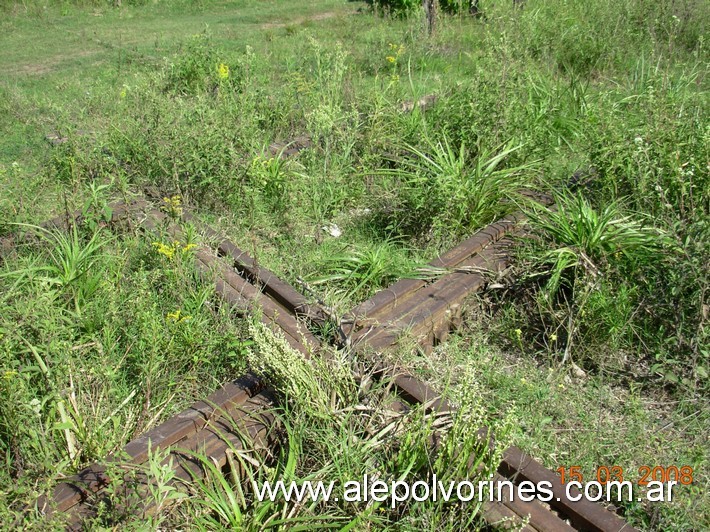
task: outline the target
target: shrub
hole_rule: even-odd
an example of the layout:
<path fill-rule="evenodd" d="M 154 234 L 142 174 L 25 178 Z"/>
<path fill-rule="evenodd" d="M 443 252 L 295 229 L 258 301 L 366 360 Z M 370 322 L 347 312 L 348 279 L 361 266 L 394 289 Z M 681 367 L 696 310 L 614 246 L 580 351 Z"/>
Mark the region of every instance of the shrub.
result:
<path fill-rule="evenodd" d="M 559 196 L 555 208 L 534 209 L 528 212 L 534 235 L 523 254 L 525 271 L 533 272 L 526 278 L 537 280 L 542 289 L 535 299 L 538 310 L 528 322 L 527 332 L 538 345 L 544 345 L 551 335 L 560 340 L 552 347 L 560 350 L 563 363 L 573 357 L 576 363 L 591 369 L 602 367 L 619 371 L 635 371 L 639 360 L 657 361 L 659 349 L 667 342 L 669 319 L 651 301 L 657 301 L 659 289 L 667 295 L 667 291 L 657 285 L 659 271 L 681 260 L 680 250 L 668 234 L 654 227 L 638 215 L 628 215 L 617 200 L 597 208 L 581 194 Z M 683 372 L 695 371 L 687 359 Z M 661 365 L 653 370 L 663 374 Z"/>
<path fill-rule="evenodd" d="M 367 0 L 367 3 L 373 7 L 376 11 L 380 10 L 386 13 L 397 16 L 407 16 L 415 12 L 421 8 L 422 4 L 422 0 Z M 478 0 L 439 0 L 438 2 L 441 9 L 445 12 L 454 14 L 459 13 L 470 12 L 474 14 L 478 14 Z"/>
<path fill-rule="evenodd" d="M 367 0 L 367 2 L 375 11 L 379 11 L 396 16 L 404 17 L 409 15 L 420 8 L 422 4 L 420 0 Z"/>
<path fill-rule="evenodd" d="M 219 51 L 214 45 L 209 35 L 203 33 L 192 36 L 188 41 L 183 52 L 177 56 L 175 62 L 170 64 L 165 81 L 165 90 L 174 93 L 182 95 L 193 95 L 208 91 L 216 91 L 220 88 L 239 90 L 242 82 L 241 64 L 225 61 Z"/>

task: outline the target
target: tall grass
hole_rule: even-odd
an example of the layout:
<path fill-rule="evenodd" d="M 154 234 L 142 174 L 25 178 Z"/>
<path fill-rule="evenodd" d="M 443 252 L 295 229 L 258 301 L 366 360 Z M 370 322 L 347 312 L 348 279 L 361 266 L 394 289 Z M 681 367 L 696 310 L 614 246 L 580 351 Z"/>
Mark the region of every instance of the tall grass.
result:
<path fill-rule="evenodd" d="M 424 149 L 409 145 L 403 147 L 406 154 L 402 160 L 398 160 L 394 169 L 384 169 L 377 172 L 387 179 L 382 185 L 385 192 L 380 210 L 390 231 L 410 238 L 427 237 L 450 243 L 490 223 L 512 209 L 513 204 L 509 201 L 522 187 L 530 182 L 527 174 L 534 166 L 534 162 L 511 167 L 503 164 L 507 158 L 521 147 L 501 147 L 491 152 L 483 150 L 472 156 L 463 142 L 458 148 L 454 148 L 446 137 L 436 142 L 427 137 Z"/>
<path fill-rule="evenodd" d="M 214 312 L 205 305 L 204 292 L 191 274 L 186 276 L 173 264 L 166 264 L 149 241 L 134 236 L 115 238 L 106 233 L 75 228 L 68 233 L 40 231 L 41 239 L 20 249 L 17 256 L 5 258 L 0 279 L 3 294 L 0 327 L 0 453 L 7 466 L 0 476 L 4 486 L 16 486 L 3 496 L 2 522 L 13 522 L 26 504 L 60 478 L 112 453 L 140 433 L 191 402 L 198 394 L 218 386 L 224 379 L 241 371 L 245 365 L 242 335 L 223 312 Z"/>
<path fill-rule="evenodd" d="M 460 412 L 440 415 L 427 414 L 424 407 L 415 407 L 411 412 L 401 415 L 388 411 L 389 399 L 386 383 L 374 387 L 365 406 L 348 368 L 335 358 L 306 361 L 283 340 L 258 322 L 250 328 L 255 341 L 252 359 L 283 394 L 284 404 L 275 414 L 283 435 L 278 457 L 233 448 L 228 461 L 231 474 L 226 476 L 205 457 L 197 453 L 195 457 L 207 472 L 206 478 L 195 482 L 189 489 L 190 497 L 183 501 L 197 511 L 196 526 L 208 528 L 235 527 L 247 530 L 275 529 L 287 526 L 308 529 L 336 528 L 348 530 L 366 527 L 383 530 L 391 526 L 455 527 L 461 529 L 478 526 L 480 522 L 480 504 L 461 505 L 439 501 L 414 504 L 410 502 L 391 508 L 386 501 L 348 501 L 343 497 L 346 483 L 363 480 L 364 475 L 387 482 L 425 480 L 435 473 L 441 482 L 484 479 L 496 469 L 509 429 L 505 424 L 497 424 L 498 451 L 488 451 L 488 439 L 479 439 L 477 432 L 482 423 L 482 398 L 473 382 L 459 398 Z M 306 481 L 336 483 L 330 501 L 256 501 L 252 487 L 279 480 L 301 484 Z M 437 433 L 437 445 L 432 445 L 432 431 Z M 179 514 L 172 514 L 176 524 L 181 522 Z"/>
<path fill-rule="evenodd" d="M 415 262 L 406 254 L 407 250 L 392 240 L 385 240 L 384 242 L 371 244 L 367 246 L 342 249 L 333 253 L 324 259 L 324 268 L 325 274 L 314 279 L 311 284 L 318 285 L 326 283 L 335 289 L 344 291 L 343 296 L 346 301 L 353 302 L 364 300 L 376 290 L 383 288 L 400 278 L 414 275 L 416 267 Z"/>
<path fill-rule="evenodd" d="M 644 270 L 648 271 L 660 262 L 662 254 L 678 252 L 672 246 L 672 242 L 664 232 L 642 222 L 639 216 L 625 214 L 620 202 L 613 202 L 601 208 L 596 208 L 580 193 L 557 196 L 555 206 L 551 208 L 532 208 L 527 211 L 534 237 L 530 242 L 532 247 L 526 251 L 527 278 L 542 279 L 545 284 L 538 297 L 538 316 L 545 324 L 543 338 L 558 337 L 565 348 L 560 357 L 562 365 L 571 359 L 573 351 L 577 353 L 577 364 L 622 368 L 624 364 L 616 357 L 633 343 L 635 335 L 639 334 L 640 324 L 634 321 L 635 306 L 640 303 L 639 283 L 635 286 L 627 281 L 631 278 L 638 279 Z M 606 352 L 598 348 L 600 342 L 615 343 L 615 349 Z M 614 289 L 620 291 L 616 297 L 611 294 Z"/>
<path fill-rule="evenodd" d="M 81 317 L 81 309 L 85 301 L 95 292 L 104 272 L 95 269 L 101 258 L 98 252 L 110 241 L 98 231 L 93 233 L 87 241 L 82 242 L 76 225 L 72 225 L 68 235 L 60 230 L 51 231 L 37 226 L 23 224 L 21 225 L 33 230 L 50 246 L 48 264 L 29 267 L 1 274 L 11 278 L 16 278 L 18 282 L 24 279 L 31 279 L 57 289 L 61 295 L 67 295 L 72 304 L 77 317 Z"/>
<path fill-rule="evenodd" d="M 563 277 L 568 269 L 585 271 L 589 275 L 598 275 L 604 271 L 627 262 L 633 267 L 655 260 L 662 251 L 664 240 L 668 245 L 668 239 L 664 233 L 635 219 L 630 215 L 624 215 L 618 202 L 610 203 L 599 210 L 595 209 L 583 195 L 579 193 L 573 196 L 558 196 L 553 208 L 542 211 L 531 210 L 527 212 L 534 230 L 548 238 L 555 247 L 545 252 L 541 258 L 543 262 L 550 265 L 547 289 L 553 294 L 558 290 Z"/>

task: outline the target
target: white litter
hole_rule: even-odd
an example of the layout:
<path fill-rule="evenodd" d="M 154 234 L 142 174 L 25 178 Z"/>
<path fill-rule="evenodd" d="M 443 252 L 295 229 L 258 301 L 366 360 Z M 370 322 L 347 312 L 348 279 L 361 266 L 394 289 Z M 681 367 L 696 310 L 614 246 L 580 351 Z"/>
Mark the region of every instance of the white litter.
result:
<path fill-rule="evenodd" d="M 324 231 L 334 238 L 339 238 L 342 234 L 342 230 L 334 223 L 330 223 L 322 227 L 323 232 Z"/>

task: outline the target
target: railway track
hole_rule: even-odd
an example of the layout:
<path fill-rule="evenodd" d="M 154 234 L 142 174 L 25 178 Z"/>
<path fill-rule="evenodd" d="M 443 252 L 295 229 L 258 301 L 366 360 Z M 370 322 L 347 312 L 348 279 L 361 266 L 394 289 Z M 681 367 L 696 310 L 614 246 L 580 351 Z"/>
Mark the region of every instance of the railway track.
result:
<path fill-rule="evenodd" d="M 455 408 L 435 390 L 402 368 L 393 368 L 382 355 L 403 341 L 416 342 L 425 352 L 444 340 L 462 322 L 466 299 L 486 286 L 496 273 L 506 270 L 511 237 L 522 232 L 521 215 L 513 215 L 493 223 L 429 264 L 430 278 L 401 280 L 352 309 L 340 323 L 346 346 L 372 364 L 375 377 L 389 383 L 396 396 L 390 408 L 404 412 L 416 405 L 424 405 L 430 412 L 447 413 Z M 230 448 L 273 456 L 277 442 L 273 436 L 279 396 L 260 375 L 248 373 L 127 444 L 117 458 L 109 457 L 104 464 L 94 464 L 58 484 L 52 493 L 37 500 L 36 509 L 46 515 L 67 514 L 67 529 L 80 529 L 85 518 L 92 515 L 110 480 L 108 472 L 112 461 L 120 467 L 143 465 L 157 448 L 170 451 L 164 463 L 173 463 L 176 481 L 188 482 L 205 475 L 201 462 L 193 457 L 199 452 L 220 467 L 227 467 Z M 283 335 L 290 345 L 307 359 L 318 355 L 321 342 L 307 326 L 322 326 L 329 315 L 234 244 L 211 229 L 197 224 L 207 243 L 195 252 L 195 266 L 205 281 L 213 283 L 216 294 L 239 315 L 257 315 L 270 329 Z M 590 530 L 607 532 L 634 529 L 614 513 L 590 501 L 570 499 L 556 475 L 514 446 L 505 451 L 495 479 L 508 479 L 515 483 L 548 481 L 554 494 L 549 504 L 506 499 L 484 504 L 483 517 L 492 527 L 505 523 L 527 531 Z M 148 232 L 165 231 L 179 237 L 179 225 L 171 223 L 168 216 L 143 201 L 113 204 L 113 223 L 130 223 Z M 60 227 L 70 225 L 72 217 L 55 218 L 48 226 Z M 147 505 L 141 511 L 148 514 L 155 510 Z M 478 433 L 488 435 L 484 426 Z"/>

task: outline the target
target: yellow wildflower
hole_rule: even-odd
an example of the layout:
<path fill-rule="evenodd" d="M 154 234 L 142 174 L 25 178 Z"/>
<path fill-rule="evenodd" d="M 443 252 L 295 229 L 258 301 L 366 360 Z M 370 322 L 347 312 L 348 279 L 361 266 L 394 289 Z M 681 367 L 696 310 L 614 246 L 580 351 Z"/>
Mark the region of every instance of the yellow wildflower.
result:
<path fill-rule="evenodd" d="M 399 56 L 405 51 L 405 47 L 403 45 L 399 45 L 391 43 L 389 43 L 389 48 L 398 56 Z"/>
<path fill-rule="evenodd" d="M 229 66 L 223 63 L 220 63 L 217 67 L 217 72 L 218 78 L 222 81 L 226 80 L 229 78 L 230 72 Z"/>
<path fill-rule="evenodd" d="M 170 260 L 174 257 L 175 251 L 175 247 L 171 245 L 167 245 L 161 242 L 153 242 L 152 244 L 158 254 L 164 255 L 166 257 Z"/>
<path fill-rule="evenodd" d="M 558 338 L 556 334 L 555 335 L 554 333 L 550 335 L 550 341 L 553 342 L 557 341 Z"/>
<path fill-rule="evenodd" d="M 174 240 L 171 244 L 167 244 L 160 242 L 153 242 L 152 244 L 158 254 L 164 255 L 167 259 L 172 260 L 177 254 L 184 255 L 197 247 L 197 244 L 191 243 L 181 244 L 178 240 Z"/>
<path fill-rule="evenodd" d="M 4 372 L 3 377 L 6 380 L 11 380 L 18 374 L 17 371 L 11 370 L 9 370 Z"/>
<path fill-rule="evenodd" d="M 182 312 L 179 308 L 178 310 L 168 313 L 166 317 L 167 321 L 173 321 L 176 323 L 180 323 L 188 320 L 192 317 L 190 315 L 184 314 Z"/>
<path fill-rule="evenodd" d="M 394 63 L 396 59 L 394 56 L 387 56 L 386 59 L 388 61 L 391 63 Z"/>
<path fill-rule="evenodd" d="M 183 212 L 181 196 L 177 195 L 173 195 L 172 197 L 163 197 L 163 205 L 161 205 L 161 209 L 168 214 L 173 218 L 178 218 L 182 216 Z"/>

